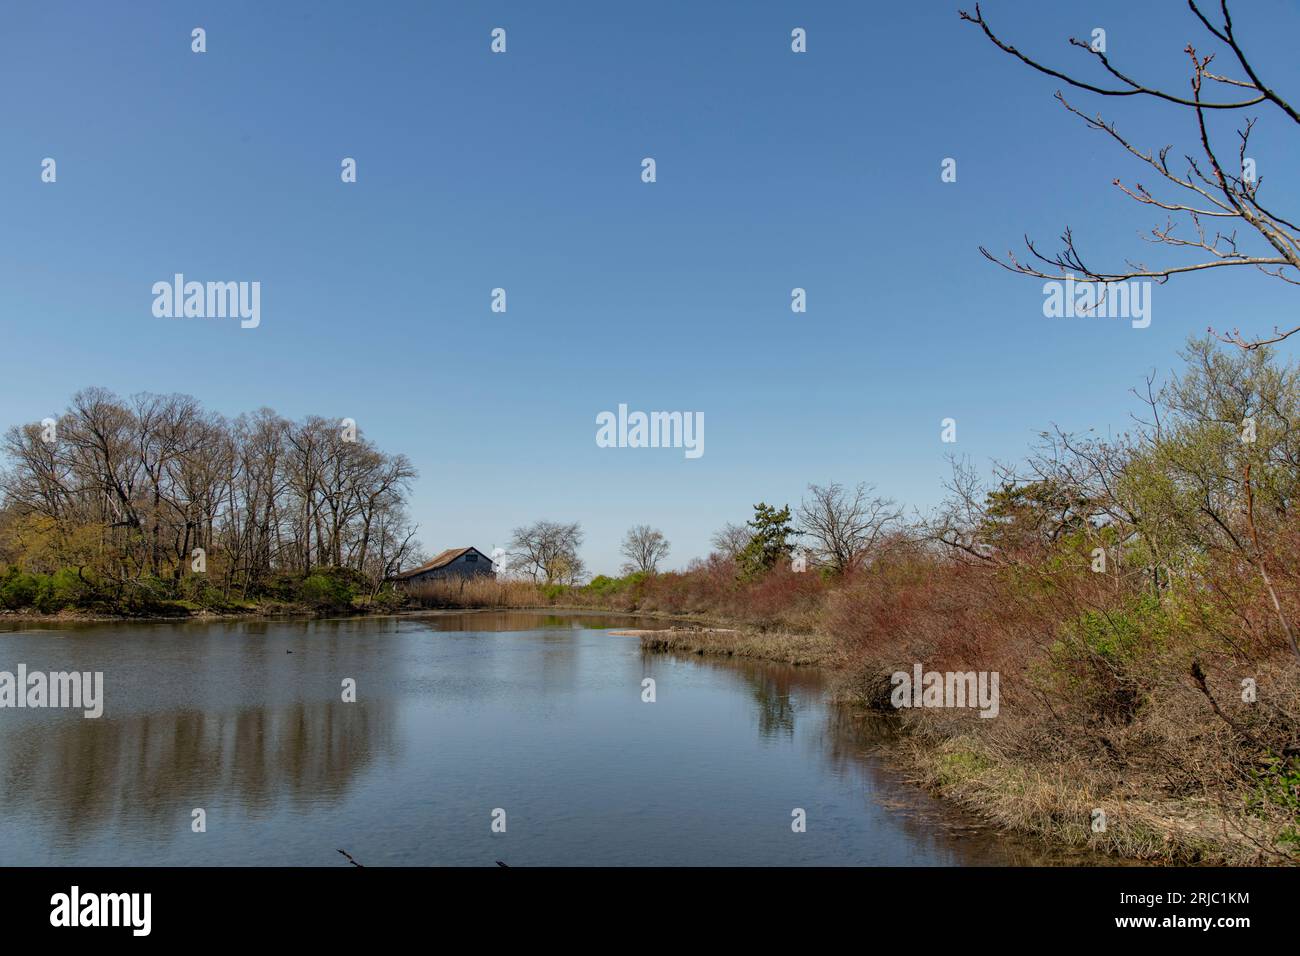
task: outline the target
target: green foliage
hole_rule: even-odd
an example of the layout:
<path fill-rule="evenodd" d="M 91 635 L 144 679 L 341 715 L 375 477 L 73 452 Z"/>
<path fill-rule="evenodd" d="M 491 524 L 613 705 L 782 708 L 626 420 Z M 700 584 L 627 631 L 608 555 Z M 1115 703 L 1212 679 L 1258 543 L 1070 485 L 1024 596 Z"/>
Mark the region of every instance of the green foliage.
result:
<path fill-rule="evenodd" d="M 789 558 L 794 548 L 788 539 L 798 531 L 790 524 L 791 513 L 788 505 L 779 510 L 762 502 L 754 506 L 755 517 L 747 523 L 753 532 L 752 538 L 736 557 L 741 579 L 749 580 L 758 577 L 775 567 L 780 562 Z"/>
<path fill-rule="evenodd" d="M 1086 610 L 1077 619 L 1059 626 L 1060 639 L 1052 645 L 1045 661 L 1031 669 L 1032 679 L 1046 692 L 1079 705 L 1094 717 L 1127 723 L 1133 720 L 1156 684 L 1178 658 L 1190 630 L 1175 602 L 1146 590 L 1116 602 L 1112 607 Z"/>
<path fill-rule="evenodd" d="M 148 574 L 124 584 L 108 586 L 89 568 L 62 568 L 49 575 L 28 573 L 11 566 L 0 577 L 0 607 L 12 610 L 30 610 L 50 614 L 73 608 L 123 614 L 183 612 L 202 610 L 224 612 L 257 608 L 256 602 L 229 600 L 218 581 L 208 574 L 185 574 L 178 581 Z M 316 611 L 341 611 L 351 609 L 357 596 L 370 593 L 366 577 L 351 568 L 320 567 L 307 577 L 287 573 L 275 576 L 262 596 L 290 605 L 303 604 Z M 375 599 L 371 607 L 398 608 L 403 600 L 389 585 Z"/>
<path fill-rule="evenodd" d="M 1062 536 L 1084 532 L 1089 528 L 1089 517 L 1095 509 L 1087 499 L 1050 479 L 1016 484 L 1009 484 L 988 493 L 986 503 L 986 519 L 978 532 L 978 539 L 1000 550 L 1012 550 L 1036 540 L 1056 543 Z"/>
<path fill-rule="evenodd" d="M 1078 642 L 1088 653 L 1096 655 L 1114 664 L 1126 663 L 1157 649 L 1165 643 L 1175 623 L 1171 618 L 1169 610 L 1156 595 L 1146 592 L 1122 606 L 1106 610 L 1085 612 L 1070 628 Z"/>
<path fill-rule="evenodd" d="M 32 606 L 36 600 L 40 584 L 38 576 L 21 572 L 13 566 L 0 581 L 0 605 L 10 609 L 19 609 Z"/>
<path fill-rule="evenodd" d="M 399 610 L 405 605 L 405 597 L 390 584 L 384 584 L 370 602 L 370 608 L 375 611 L 390 612 Z"/>
<path fill-rule="evenodd" d="M 84 607 L 93 605 L 98 597 L 94 580 L 85 576 L 76 569 L 65 568 L 57 571 L 51 577 L 51 593 L 54 601 L 61 607 Z"/>
<path fill-rule="evenodd" d="M 1255 520 L 1261 533 L 1271 532 L 1290 511 L 1300 492 L 1300 428 L 1300 372 L 1294 364 L 1275 363 L 1269 350 L 1222 349 L 1209 339 L 1191 340 L 1183 355 L 1188 367 L 1162 391 L 1162 427 L 1130 452 L 1118 490 L 1133 512 L 1142 516 L 1141 541 L 1152 563 L 1171 565 L 1214 550 L 1241 550 L 1249 535 L 1243 526 L 1247 473 Z"/>
<path fill-rule="evenodd" d="M 582 592 L 599 597 L 612 596 L 629 590 L 641 584 L 649 577 L 649 573 L 637 571 L 620 578 L 616 578 L 605 575 L 598 575 L 582 588 Z"/>
<path fill-rule="evenodd" d="M 1291 818 L 1292 822 L 1282 829 L 1277 841 L 1300 854 L 1300 758 L 1285 759 L 1271 754 L 1265 761 L 1263 767 L 1255 769 L 1252 773 L 1256 789 L 1248 802 L 1251 809 L 1261 812 L 1270 807 L 1279 809 Z"/>
<path fill-rule="evenodd" d="M 195 602 L 207 611 L 227 611 L 231 606 L 222 590 L 205 581 L 197 591 L 194 598 Z"/>
<path fill-rule="evenodd" d="M 316 610 L 343 610 L 351 607 L 360 583 L 358 573 L 346 568 L 320 567 L 302 581 L 298 591 L 299 600 Z"/>
<path fill-rule="evenodd" d="M 74 569 L 64 568 L 51 575 L 10 572 L 0 586 L 0 603 L 11 609 L 33 608 L 42 613 L 55 613 L 69 607 L 90 607 L 102 601 L 93 579 L 85 578 Z"/>
<path fill-rule="evenodd" d="M 596 576 L 582 589 L 586 592 L 600 596 L 616 593 L 621 589 L 621 580 L 602 574 Z"/>
<path fill-rule="evenodd" d="M 60 569 L 51 575 L 26 573 L 11 567 L 0 581 L 0 605 L 13 610 L 34 609 L 42 613 L 56 613 L 66 608 L 91 607 L 103 604 L 107 599 L 102 593 L 93 574 L 71 568 Z"/>
<path fill-rule="evenodd" d="M 56 596 L 52 576 L 46 575 L 36 575 L 37 589 L 32 603 L 35 608 L 42 613 L 56 613 L 64 608 L 64 603 Z"/>
<path fill-rule="evenodd" d="M 276 572 L 267 578 L 260 589 L 256 591 L 257 596 L 288 603 L 297 600 L 302 580 L 302 576 L 291 572 Z"/>

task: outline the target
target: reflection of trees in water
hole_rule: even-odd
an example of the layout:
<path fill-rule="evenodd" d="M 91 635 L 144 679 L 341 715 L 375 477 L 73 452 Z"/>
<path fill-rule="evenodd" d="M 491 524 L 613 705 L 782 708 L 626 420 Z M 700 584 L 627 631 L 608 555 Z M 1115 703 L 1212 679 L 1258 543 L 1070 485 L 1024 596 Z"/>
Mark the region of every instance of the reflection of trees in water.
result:
<path fill-rule="evenodd" d="M 897 730 L 892 716 L 834 700 L 828 700 L 824 715 L 824 726 L 821 734 L 822 752 L 833 767 L 841 771 L 864 764 L 864 759 L 896 740 Z"/>
<path fill-rule="evenodd" d="M 1096 865 L 1105 859 L 1091 852 L 1052 847 L 1036 839 L 999 832 L 959 806 L 938 799 L 918 787 L 890 757 L 890 747 L 901 741 L 894 716 L 842 702 L 831 702 L 826 709 L 822 751 L 828 763 L 842 773 L 856 769 L 864 775 L 866 799 L 888 811 L 890 821 L 917 846 L 925 846 L 956 865 L 1035 866 L 1073 864 Z"/>
<path fill-rule="evenodd" d="M 405 618 L 404 621 L 417 623 L 438 631 L 485 632 L 524 631 L 559 628 L 567 630 L 584 629 L 613 629 L 663 626 L 661 621 L 657 623 L 634 615 L 611 615 L 603 613 L 550 613 L 534 611 L 482 611 L 469 613 L 454 613 Z"/>
<path fill-rule="evenodd" d="M 792 702 L 788 683 L 768 674 L 759 673 L 751 675 L 746 675 L 752 697 L 758 705 L 759 734 L 764 737 L 773 737 L 782 733 L 790 738 L 794 735 L 795 706 Z"/>
<path fill-rule="evenodd" d="M 757 706 L 756 717 L 760 736 L 766 738 L 780 736 L 793 737 L 797 715 L 809 711 L 809 702 L 822 699 L 826 682 L 822 674 L 811 669 L 739 658 L 727 659 L 676 652 L 666 652 L 673 658 L 711 669 L 743 685 Z M 655 658 L 664 656 L 665 652 L 642 650 L 643 668 L 650 674 Z"/>
<path fill-rule="evenodd" d="M 112 719 L 59 721 L 54 727 L 43 721 L 7 734 L 0 744 L 4 751 L 3 806 L 8 813 L 38 808 L 72 833 L 94 822 L 129 825 L 178 816 L 178 826 L 188 819 L 190 808 L 232 802 L 251 812 L 274 810 L 285 799 L 295 805 L 337 801 L 377 755 L 394 752 L 395 720 L 391 704 L 311 700 L 277 708 L 251 707 L 216 716 L 196 711 L 175 711 Z"/>
<path fill-rule="evenodd" d="M 1045 865 L 1067 863 L 1097 863 L 1097 856 L 1054 850 L 1032 839 L 1011 837 L 981 825 L 972 816 L 923 792 L 889 761 L 888 748 L 898 737 L 892 715 L 878 713 L 832 699 L 825 673 L 816 669 L 733 658 L 720 658 L 681 653 L 646 651 L 643 655 L 645 673 L 652 673 L 654 658 L 668 656 L 722 673 L 743 685 L 756 704 L 756 725 L 760 737 L 793 736 L 798 716 L 801 743 L 838 777 L 860 783 L 864 812 L 876 812 L 913 845 L 930 849 L 931 853 L 956 865 Z"/>

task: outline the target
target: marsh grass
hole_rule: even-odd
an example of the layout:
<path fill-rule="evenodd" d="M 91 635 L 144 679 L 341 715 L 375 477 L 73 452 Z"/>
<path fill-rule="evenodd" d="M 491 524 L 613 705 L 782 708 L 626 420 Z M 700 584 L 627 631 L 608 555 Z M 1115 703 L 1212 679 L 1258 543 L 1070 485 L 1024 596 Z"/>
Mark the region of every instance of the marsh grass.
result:
<path fill-rule="evenodd" d="M 731 629 L 672 628 L 663 630 L 614 632 L 639 636 L 643 648 L 653 651 L 663 651 L 703 655 L 743 657 L 803 666 L 836 666 L 842 662 L 842 655 L 835 641 L 827 635 L 747 631 Z"/>

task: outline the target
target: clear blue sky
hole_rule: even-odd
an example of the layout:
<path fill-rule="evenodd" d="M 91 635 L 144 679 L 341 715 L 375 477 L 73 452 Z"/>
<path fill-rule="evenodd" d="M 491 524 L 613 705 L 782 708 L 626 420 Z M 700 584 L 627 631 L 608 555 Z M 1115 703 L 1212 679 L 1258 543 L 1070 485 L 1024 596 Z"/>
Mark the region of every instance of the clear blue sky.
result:
<path fill-rule="evenodd" d="M 674 3 L 10 2 L 0 11 L 0 407 L 4 426 L 59 412 L 77 388 L 189 393 L 228 416 L 267 405 L 283 414 L 352 417 L 383 449 L 405 452 L 421 471 L 412 502 L 426 548 L 504 545 L 511 527 L 540 518 L 581 521 L 592 571 L 615 571 L 619 537 L 634 522 L 660 526 L 673 543 L 672 566 L 704 553 L 714 528 L 747 517 L 754 502 L 795 503 L 808 483 L 868 481 L 913 506 L 935 504 L 951 450 L 980 463 L 1017 458 L 1043 427 L 1122 429 L 1133 403 L 1126 391 L 1152 369 L 1168 371 L 1185 336 L 1211 325 L 1263 330 L 1295 318 L 1295 290 L 1247 272 L 1187 278 L 1156 289 L 1150 329 L 1108 319 L 1044 319 L 1041 286 L 985 263 L 976 247 L 1013 248 L 1026 231 L 1049 246 L 1067 222 L 1092 260 L 1118 264 L 1145 249 L 1137 233 L 1159 222 L 1108 185 L 1117 176 L 1153 184 L 1132 161 L 1053 102 L 1057 82 L 1016 65 L 956 15 L 967 2 Z M 1142 76 L 1185 85 L 1184 43 L 1204 40 L 1182 2 L 1057 4 L 986 0 L 984 14 L 1017 44 L 1068 65 L 1086 64 L 1063 40 L 1104 26 L 1112 59 Z M 154 318 L 150 286 L 178 271 L 193 279 L 261 281 L 262 324 Z M 597 448 L 595 416 L 623 401 L 634 409 L 703 411 L 706 453 Z M 1275 84 L 1300 95 L 1295 53 L 1300 17 L 1290 2 L 1239 3 L 1237 29 Z M 1295 212 L 1295 127 L 1263 109 L 1252 152 L 1276 206 Z M 1188 116 L 1147 102 L 1100 103 L 1143 145 L 1192 148 Z M 940 443 L 940 419 L 958 420 L 957 446 Z M 358 159 L 358 184 L 340 182 L 342 157 Z M 507 288 L 508 313 L 489 311 L 490 289 Z M 808 313 L 790 312 L 790 289 L 808 289 Z M 808 54 L 789 51 L 794 26 L 808 29 Z M 489 32 L 508 30 L 508 53 L 490 54 Z M 40 161 L 57 159 L 58 183 L 40 183 Z M 655 157 L 659 182 L 641 183 L 640 161 Z M 208 53 L 190 52 L 194 26 L 207 29 Z M 958 182 L 939 181 L 944 157 L 958 160 Z"/>

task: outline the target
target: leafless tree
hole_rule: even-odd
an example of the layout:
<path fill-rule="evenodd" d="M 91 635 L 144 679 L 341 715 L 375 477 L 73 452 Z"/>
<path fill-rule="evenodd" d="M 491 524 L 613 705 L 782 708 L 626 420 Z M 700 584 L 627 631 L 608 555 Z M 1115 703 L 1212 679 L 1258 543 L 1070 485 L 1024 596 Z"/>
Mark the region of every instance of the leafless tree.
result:
<path fill-rule="evenodd" d="M 1188 0 L 1189 10 L 1214 45 L 1227 52 L 1241 72 L 1235 77 L 1211 70 L 1216 53 L 1200 53 L 1190 40 L 1184 50 L 1190 63 L 1190 90 L 1184 94 L 1149 86 L 1113 64 L 1104 51 L 1085 40 L 1072 37 L 1068 43 L 1096 61 L 1101 79 L 1093 83 L 1046 65 L 1015 47 L 994 31 L 977 4 L 973 14 L 960 10 L 960 18 L 978 26 L 993 44 L 1026 65 L 1087 94 L 1113 98 L 1150 98 L 1186 112 L 1192 118 L 1200 156 L 1185 153 L 1186 168 L 1171 167 L 1169 144 L 1154 152 L 1140 147 L 1099 114 L 1090 115 L 1072 105 L 1058 89 L 1056 99 L 1090 129 L 1102 133 L 1164 182 L 1159 190 L 1116 178 L 1112 183 L 1133 201 L 1164 213 L 1164 223 L 1154 227 L 1146 241 L 1197 256 L 1191 262 L 1151 265 L 1129 259 L 1123 267 L 1104 269 L 1085 262 L 1068 227 L 1063 231 L 1061 251 L 1045 255 L 1027 235 L 1024 240 L 1031 257 L 1023 261 L 1010 252 L 999 258 L 981 246 L 980 251 L 993 262 L 1019 274 L 1054 280 L 1072 278 L 1085 283 L 1110 283 L 1139 278 L 1161 283 L 1176 275 L 1244 265 L 1290 284 L 1300 285 L 1300 227 L 1265 204 L 1261 194 L 1264 178 L 1256 175 L 1246 149 L 1257 118 L 1243 116 L 1234 147 L 1217 144 L 1207 122 L 1207 113 L 1237 113 L 1257 106 L 1274 108 L 1287 120 L 1300 125 L 1300 114 L 1264 79 L 1237 39 L 1227 0 L 1220 0 L 1216 20 L 1202 10 L 1206 0 Z M 1299 325 L 1289 328 L 1275 327 L 1271 336 L 1248 338 L 1237 329 L 1218 337 L 1248 350 L 1279 341 L 1300 331 Z"/>
<path fill-rule="evenodd" d="M 727 558 L 734 561 L 749 543 L 753 535 L 753 530 L 746 524 L 737 524 L 729 522 L 713 534 L 711 541 L 713 547 L 718 553 Z"/>
<path fill-rule="evenodd" d="M 547 584 L 576 584 L 586 571 L 578 552 L 584 537 L 578 522 L 566 524 L 542 520 L 513 530 L 510 545 L 510 567 L 526 575 L 535 582 Z"/>
<path fill-rule="evenodd" d="M 995 561 L 995 552 L 981 537 L 982 530 L 987 526 L 989 517 L 987 507 L 988 490 L 975 467 L 969 460 L 949 455 L 950 477 L 944 481 L 945 499 L 930 518 L 924 521 L 922 526 L 925 537 L 949 554 L 986 561 Z"/>
<path fill-rule="evenodd" d="M 627 531 L 621 547 L 621 553 L 629 559 L 623 568 L 624 573 L 641 573 L 652 574 L 656 572 L 658 563 L 669 554 L 670 544 L 662 532 L 647 525 L 637 525 Z"/>
<path fill-rule="evenodd" d="M 230 421 L 206 411 L 190 396 L 140 394 L 126 403 L 101 387 L 77 392 L 66 412 L 55 421 L 55 439 L 47 441 L 41 424 L 9 428 L 2 449 L 8 465 L 0 482 L 0 560 L 49 573 L 65 567 L 93 571 L 108 585 L 154 585 L 169 581 L 173 591 L 190 570 L 193 550 L 205 549 L 207 582 L 224 592 L 254 593 L 277 570 L 304 574 L 322 564 L 361 570 L 376 587 L 418 548 L 404 505 L 415 471 L 405 456 L 384 454 L 361 435 L 345 440 L 333 419 L 315 418 L 289 423 L 267 409 Z"/>
<path fill-rule="evenodd" d="M 903 511 L 894 501 L 874 494 L 874 487 L 861 482 L 851 491 L 833 482 L 827 486 L 809 485 L 807 498 L 802 501 L 796 513 L 801 534 L 812 540 L 812 553 L 818 562 L 838 574 L 848 573 L 857 568 L 887 540 L 890 532 L 902 521 Z"/>

